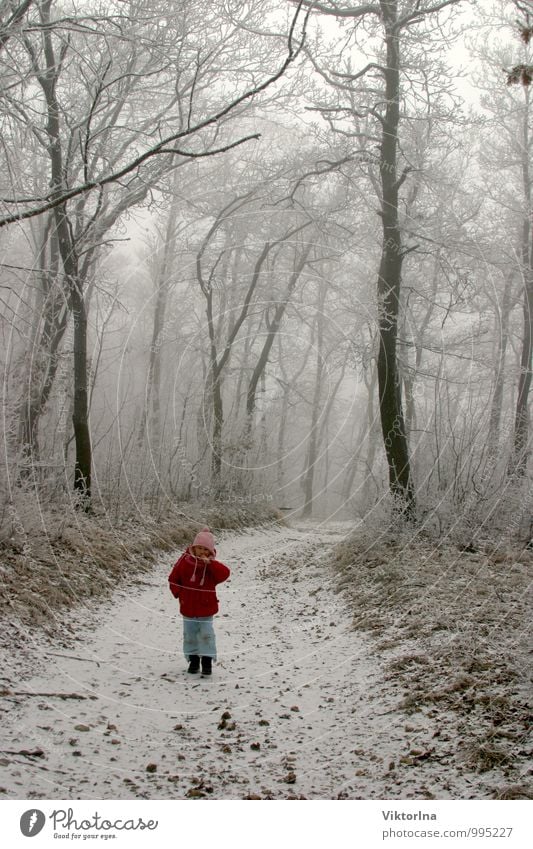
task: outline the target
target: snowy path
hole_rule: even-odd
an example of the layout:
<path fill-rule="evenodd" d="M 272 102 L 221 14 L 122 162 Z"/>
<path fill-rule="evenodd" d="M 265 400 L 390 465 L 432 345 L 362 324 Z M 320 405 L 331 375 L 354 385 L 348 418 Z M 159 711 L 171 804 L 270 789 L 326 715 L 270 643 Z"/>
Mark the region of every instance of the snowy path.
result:
<path fill-rule="evenodd" d="M 3 724 L 0 758 L 0 787 L 4 798 L 123 798 L 309 799 L 419 797 L 426 794 L 419 774 L 406 776 L 403 787 L 391 787 L 388 763 L 415 743 L 417 734 L 427 737 L 429 730 L 420 716 L 418 728 L 405 727 L 406 717 L 394 713 L 399 694 L 383 684 L 383 673 L 371 650 L 372 641 L 350 629 L 350 615 L 341 596 L 333 592 L 333 576 L 322 560 L 327 549 L 341 539 L 347 529 L 340 525 L 313 527 L 302 524 L 296 527 L 263 529 L 219 537 L 219 557 L 232 568 L 232 579 L 218 589 L 222 610 L 216 621 L 219 660 L 211 680 L 188 675 L 181 649 L 181 619 L 166 584 L 173 557 L 165 557 L 149 576 L 127 593 L 118 590 L 112 602 L 101 605 L 91 618 L 85 611 L 75 647 L 48 646 L 35 661 L 40 673 L 18 683 L 8 669 L 9 689 L 35 693 L 77 693 L 89 697 L 83 700 L 39 696 L 2 698 Z M 435 795 L 449 795 L 434 787 Z"/>

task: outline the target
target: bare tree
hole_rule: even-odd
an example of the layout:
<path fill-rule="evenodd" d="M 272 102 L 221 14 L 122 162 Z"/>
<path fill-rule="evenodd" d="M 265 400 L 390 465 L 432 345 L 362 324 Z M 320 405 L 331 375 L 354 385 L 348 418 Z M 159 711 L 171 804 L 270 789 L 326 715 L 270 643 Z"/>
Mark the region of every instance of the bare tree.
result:
<path fill-rule="evenodd" d="M 266 262 L 270 254 L 283 244 L 288 243 L 305 227 L 309 225 L 309 220 L 292 226 L 288 223 L 281 228 L 281 233 L 265 242 L 256 256 L 246 289 L 240 306 L 219 352 L 215 322 L 215 275 L 223 256 L 228 248 L 224 245 L 216 251 L 211 262 L 209 273 L 203 271 L 204 256 L 210 243 L 214 239 L 224 222 L 232 215 L 242 210 L 248 204 L 257 200 L 253 189 L 244 195 L 234 198 L 220 210 L 204 238 L 196 258 L 197 279 L 206 302 L 206 312 L 210 350 L 210 361 L 208 395 L 212 400 L 213 421 L 212 444 L 212 467 L 215 486 L 220 486 L 220 478 L 222 463 L 222 429 L 224 420 L 222 390 L 222 382 L 224 370 L 232 353 L 233 346 L 247 317 Z"/>
<path fill-rule="evenodd" d="M 416 37 L 412 32 L 421 25 L 425 26 L 441 9 L 458 4 L 459 0 L 427 3 L 392 0 L 379 1 L 355 6 L 324 2 L 306 4 L 319 14 L 324 14 L 352 24 L 351 34 L 356 40 L 360 28 L 369 25 L 381 34 L 382 54 L 358 71 L 353 71 L 350 62 L 342 72 L 327 62 L 325 70 L 315 59 L 315 68 L 339 96 L 339 103 L 315 107 L 333 127 L 358 141 L 363 136 L 378 144 L 379 181 L 375 183 L 379 199 L 382 230 L 381 256 L 377 281 L 379 335 L 378 374 L 380 415 L 384 446 L 388 464 L 390 490 L 400 511 L 410 518 L 415 515 L 415 495 L 410 464 L 397 353 L 398 325 L 401 303 L 402 265 L 410 248 L 405 246 L 400 219 L 400 190 L 411 170 L 408 162 L 401 166 L 400 139 L 402 121 L 401 105 L 404 88 L 402 48 L 408 44 L 410 49 Z M 371 134 L 359 130 L 358 123 L 370 117 L 374 119 L 375 127 Z M 360 152 L 369 151 L 365 143 Z"/>
<path fill-rule="evenodd" d="M 4 48 L 10 39 L 18 33 L 27 13 L 35 4 L 37 0 L 23 0 L 18 4 L 11 3 L 9 0 L 3 0 L 0 4 L 0 50 Z"/>
<path fill-rule="evenodd" d="M 33 76 L 41 88 L 43 99 L 42 124 L 34 120 L 11 90 L 4 101 L 15 125 L 26 125 L 40 146 L 45 172 L 49 171 L 51 191 L 44 195 L 3 197 L 4 208 L 14 206 L 17 210 L 0 220 L 0 227 L 52 211 L 68 304 L 74 323 L 74 399 L 73 420 L 76 450 L 74 485 L 84 503 L 89 503 L 91 484 L 91 447 L 88 420 L 86 280 L 99 245 L 126 210 L 143 201 L 166 172 L 193 160 L 216 155 L 257 135 L 219 142 L 224 122 L 280 78 L 299 53 L 304 35 L 294 38 L 301 8 L 297 8 L 289 29 L 287 55 L 278 70 L 226 102 L 212 104 L 211 88 L 221 54 L 232 48 L 224 43 L 213 48 L 219 28 L 209 31 L 204 17 L 202 30 L 198 29 L 198 10 L 162 28 L 153 0 L 148 3 L 142 39 L 128 30 L 128 19 L 114 14 L 114 9 L 90 16 L 90 26 L 78 17 L 53 18 L 53 0 L 34 3 L 39 16 L 31 30 L 21 30 L 17 45 L 29 58 L 29 67 L 20 69 L 18 85 L 23 94 L 26 79 Z M 145 106 L 152 89 L 152 77 L 159 79 L 158 96 L 151 99 L 148 115 Z M 192 139 L 196 149 L 182 150 L 177 143 L 182 138 Z M 27 436 L 32 439 L 36 428 L 34 411 Z M 78 72 L 76 60 L 83 56 Z M 37 410 L 46 399 L 42 394 Z M 164 58 L 167 46 L 171 54 Z"/>
<path fill-rule="evenodd" d="M 533 138 L 531 128 L 532 107 L 530 85 L 533 80 L 533 67 L 529 45 L 533 30 L 533 13 L 526 4 L 515 0 L 515 4 L 523 19 L 519 23 L 524 55 L 519 74 L 516 67 L 508 74 L 508 84 L 521 83 L 523 94 L 523 105 L 521 119 L 521 151 L 520 162 L 524 208 L 521 241 L 521 252 L 523 283 L 523 323 L 522 344 L 515 419 L 513 451 L 511 471 L 520 475 L 524 475 L 527 465 L 530 430 L 529 397 L 533 373 L 533 228 L 532 224 L 533 210 L 533 175 L 531 171 L 531 164 L 533 160 Z"/>
<path fill-rule="evenodd" d="M 105 169 L 106 161 L 100 161 L 99 173 L 90 178 L 86 170 L 82 175 L 84 179 L 73 187 L 63 185 L 46 195 L 29 199 L 23 196 L 0 198 L 5 208 L 14 207 L 17 211 L 0 218 L 0 227 L 34 217 L 87 193 L 95 191 L 99 194 L 106 185 L 117 184 L 155 157 L 162 155 L 172 155 L 196 159 L 227 151 L 246 142 L 259 137 L 256 133 L 230 141 L 217 147 L 212 142 L 219 135 L 217 131 L 227 117 L 237 113 L 239 107 L 250 102 L 269 87 L 277 82 L 300 54 L 304 41 L 307 16 L 304 17 L 301 32 L 297 37 L 296 30 L 301 18 L 302 2 L 298 2 L 296 11 L 291 21 L 287 38 L 287 54 L 285 59 L 274 73 L 247 89 L 206 116 L 193 121 L 193 105 L 197 87 L 197 76 L 201 69 L 199 53 L 196 63 L 188 65 L 193 75 L 188 79 L 186 95 L 188 102 L 182 103 L 179 112 L 178 129 L 163 135 L 166 122 L 162 122 L 160 116 L 152 115 L 145 123 L 146 135 L 158 139 L 138 153 L 138 133 L 122 146 L 120 160 L 113 162 L 114 168 Z M 54 24 L 50 13 L 53 0 L 34 0 L 41 14 L 40 27 L 43 34 L 53 32 Z M 199 138 L 205 149 L 185 150 L 179 146 L 182 140 L 193 140 Z M 101 79 L 92 109 L 97 112 L 99 97 L 109 86 Z M 133 45 L 137 36 L 120 33 L 119 39 Z M 209 61 L 210 54 L 209 50 L 206 58 L 202 57 L 202 65 Z M 76 19 L 69 19 L 72 26 L 76 29 Z M 108 15 L 98 23 L 103 24 L 110 19 Z M 205 134 L 212 130 L 211 138 L 206 140 Z M 113 29 L 107 35 L 112 41 Z M 66 23 L 61 20 L 61 31 Z"/>

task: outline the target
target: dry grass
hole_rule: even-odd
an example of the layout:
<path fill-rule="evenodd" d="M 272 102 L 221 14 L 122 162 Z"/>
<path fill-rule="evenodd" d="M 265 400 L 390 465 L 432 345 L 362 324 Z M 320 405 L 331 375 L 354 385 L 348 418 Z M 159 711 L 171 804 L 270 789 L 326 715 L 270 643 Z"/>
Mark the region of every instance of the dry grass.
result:
<path fill-rule="evenodd" d="M 489 549 L 469 552 L 418 538 L 375 542 L 363 531 L 337 548 L 335 559 L 339 590 L 346 594 L 352 606 L 354 627 L 370 631 L 377 637 L 377 647 L 387 664 L 388 679 L 398 690 L 398 708 L 408 714 L 423 712 L 434 720 L 438 735 L 456 741 L 452 756 L 461 769 L 483 774 L 492 785 L 494 798 L 530 798 L 533 791 L 531 780 L 531 664 L 530 623 L 533 552 L 525 547 L 504 553 Z"/>

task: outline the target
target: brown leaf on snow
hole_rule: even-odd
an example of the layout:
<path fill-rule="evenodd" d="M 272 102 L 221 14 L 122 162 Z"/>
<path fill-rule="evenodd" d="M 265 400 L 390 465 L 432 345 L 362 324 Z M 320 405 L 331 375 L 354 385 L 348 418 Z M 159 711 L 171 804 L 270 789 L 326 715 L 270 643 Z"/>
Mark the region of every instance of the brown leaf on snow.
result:
<path fill-rule="evenodd" d="M 5 754 L 17 755 L 21 755 L 27 757 L 45 757 L 44 752 L 41 748 L 37 748 L 33 750 L 28 750 L 24 749 L 16 751 L 5 750 Z"/>
<path fill-rule="evenodd" d="M 187 791 L 186 796 L 189 798 L 205 798 L 206 794 L 202 789 L 198 788 L 191 788 Z"/>

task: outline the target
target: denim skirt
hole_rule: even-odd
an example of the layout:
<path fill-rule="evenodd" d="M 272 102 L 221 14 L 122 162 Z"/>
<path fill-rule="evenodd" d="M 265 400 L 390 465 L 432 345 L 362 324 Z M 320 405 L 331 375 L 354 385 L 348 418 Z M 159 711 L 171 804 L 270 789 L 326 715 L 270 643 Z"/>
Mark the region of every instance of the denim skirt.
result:
<path fill-rule="evenodd" d="M 190 618 L 183 616 L 183 650 L 187 661 L 191 655 L 210 657 L 216 661 L 216 645 L 213 621 L 214 616 Z"/>

